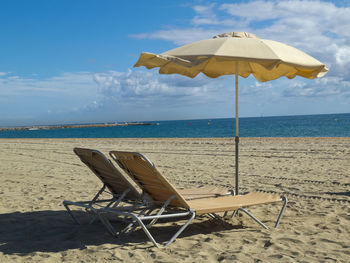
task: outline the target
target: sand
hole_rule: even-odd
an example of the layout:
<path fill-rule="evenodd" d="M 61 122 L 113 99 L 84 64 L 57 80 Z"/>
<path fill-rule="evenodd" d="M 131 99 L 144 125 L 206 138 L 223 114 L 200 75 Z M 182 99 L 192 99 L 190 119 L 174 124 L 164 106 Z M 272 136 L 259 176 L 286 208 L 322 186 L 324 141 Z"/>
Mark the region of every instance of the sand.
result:
<path fill-rule="evenodd" d="M 88 224 L 89 216 L 81 211 L 77 216 L 83 221 L 82 225 L 74 224 L 62 205 L 63 200 L 80 200 L 89 199 L 101 187 L 101 183 L 73 153 L 73 147 L 85 147 L 97 149 L 107 154 L 109 150 L 123 150 L 138 151 L 149 157 L 169 180 L 178 187 L 190 187 L 207 184 L 228 187 L 233 184 L 234 164 L 234 147 L 232 139 L 0 139 L 0 262 L 187 262 L 350 262 L 350 138 L 242 138 L 240 156 L 240 191 L 264 191 L 287 195 L 289 202 L 279 227 L 275 229 L 265 230 L 244 214 L 223 224 L 208 217 L 197 218 L 168 249 L 156 249 L 140 229 L 118 240 L 109 235 L 101 223 Z M 252 212 L 268 225 L 272 227 L 280 208 L 279 203 L 250 208 Z M 168 232 L 175 231 L 178 224 L 171 222 L 166 224 L 157 224 L 153 230 L 159 240 L 164 241 L 169 237 Z"/>

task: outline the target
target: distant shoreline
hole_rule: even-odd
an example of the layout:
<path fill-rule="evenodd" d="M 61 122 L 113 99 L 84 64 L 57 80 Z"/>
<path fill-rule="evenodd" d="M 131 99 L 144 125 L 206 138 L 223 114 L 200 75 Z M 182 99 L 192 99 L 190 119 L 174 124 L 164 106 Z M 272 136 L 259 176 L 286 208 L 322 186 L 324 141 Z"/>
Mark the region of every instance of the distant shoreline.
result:
<path fill-rule="evenodd" d="M 0 137 L 5 138 L 107 138 L 209 138 L 233 137 L 235 131 L 234 118 L 225 118 L 223 119 L 205 119 L 193 120 L 161 121 L 127 122 L 73 123 L 49 125 L 29 125 L 6 127 L 0 127 Z M 332 115 L 291 116 L 281 117 L 269 117 L 241 118 L 239 130 L 241 137 L 345 137 L 350 137 L 350 114 Z"/>
<path fill-rule="evenodd" d="M 138 126 L 157 125 L 154 123 L 142 122 L 130 123 L 124 122 L 126 123 L 120 123 L 100 124 L 74 124 L 46 126 L 32 126 L 18 127 L 14 127 L 0 128 L 0 131 L 21 130 L 38 130 L 59 129 L 80 128 L 102 127 L 126 126 Z"/>

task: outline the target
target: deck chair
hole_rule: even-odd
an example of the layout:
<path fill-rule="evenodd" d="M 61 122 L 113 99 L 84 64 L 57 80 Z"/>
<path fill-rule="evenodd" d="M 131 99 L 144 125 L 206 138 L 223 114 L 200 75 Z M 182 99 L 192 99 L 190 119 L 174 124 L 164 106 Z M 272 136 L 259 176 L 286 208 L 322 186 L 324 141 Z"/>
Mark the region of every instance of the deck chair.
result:
<path fill-rule="evenodd" d="M 72 217 L 75 222 L 79 224 L 79 222 L 72 212 L 69 206 L 76 206 L 84 208 L 87 212 L 92 212 L 103 207 L 117 207 L 121 202 L 126 200 L 134 202 L 142 200 L 142 193 L 134 183 L 123 175 L 120 172 L 111 162 L 106 156 L 97 150 L 81 148 L 74 148 L 73 151 L 80 159 L 101 181 L 103 185 L 99 191 L 94 196 L 91 200 L 85 201 L 70 201 L 64 200 L 63 204 L 68 212 Z M 101 199 L 102 193 L 108 193 L 111 197 L 107 199 Z M 96 219 L 95 215 L 90 223 L 91 223 Z"/>
<path fill-rule="evenodd" d="M 111 162 L 106 156 L 97 150 L 82 148 L 74 148 L 73 150 L 83 163 L 88 166 L 93 173 L 101 180 L 103 184 L 102 188 L 98 191 L 92 199 L 88 201 L 63 201 L 64 206 L 75 222 L 79 224 L 79 222 L 72 212 L 69 206 L 76 206 L 84 208 L 86 211 L 91 212 L 94 216 L 90 224 L 96 219 L 96 210 L 103 208 L 108 207 L 121 209 L 120 205 L 123 205 L 122 209 L 137 210 L 141 208 L 144 209 L 149 205 L 145 204 L 151 200 L 147 195 L 143 194 L 141 189 L 127 176 L 124 176 Z M 223 195 L 230 194 L 229 190 L 213 186 L 212 186 L 189 189 L 181 189 L 180 192 L 187 200 L 193 199 L 218 196 Z M 112 198 L 106 199 L 99 199 L 106 192 L 110 194 Z M 130 204 L 126 208 L 125 203 Z"/>
<path fill-rule="evenodd" d="M 107 207 L 104 211 L 132 218 L 135 226 L 139 225 L 153 244 L 159 248 L 168 246 L 178 237 L 197 215 L 201 215 L 208 214 L 213 217 L 219 217 L 216 213 L 229 211 L 233 212 L 240 211 L 244 212 L 262 226 L 267 229 L 268 227 L 244 208 L 246 207 L 283 201 L 283 204 L 274 227 L 277 227 L 281 219 L 287 204 L 287 198 L 272 194 L 259 192 L 242 195 L 210 197 L 187 200 L 156 168 L 144 155 L 134 152 L 129 152 L 111 151 L 110 155 L 118 164 L 134 181 L 137 185 L 155 201 L 155 204 L 159 206 L 159 210 L 152 210 L 153 213 L 145 215 L 138 215 L 132 212 L 125 212 L 112 209 Z M 164 245 L 158 243 L 148 229 L 160 219 L 173 218 L 184 218 L 189 218 L 179 229 Z M 113 228 L 109 221 L 104 218 L 103 222 L 109 231 L 113 234 L 112 230 Z"/>

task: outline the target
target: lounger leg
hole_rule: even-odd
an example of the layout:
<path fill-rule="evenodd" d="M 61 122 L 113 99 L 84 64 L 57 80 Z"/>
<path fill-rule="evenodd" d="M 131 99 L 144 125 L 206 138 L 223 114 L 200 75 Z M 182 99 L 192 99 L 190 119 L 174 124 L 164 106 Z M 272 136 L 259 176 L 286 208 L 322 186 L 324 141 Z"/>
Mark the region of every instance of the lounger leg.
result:
<path fill-rule="evenodd" d="M 135 223 L 137 222 L 141 227 L 144 231 L 147 236 L 154 245 L 159 248 L 163 248 L 169 246 L 184 230 L 192 221 L 195 217 L 195 211 L 191 210 L 187 212 L 178 213 L 161 215 L 145 216 L 139 216 L 133 213 L 129 213 L 123 212 L 116 210 L 114 211 L 110 210 L 108 211 L 122 216 L 131 217 Z M 165 245 L 161 245 L 158 243 L 156 241 L 150 232 L 147 227 L 143 222 L 143 221 L 156 219 L 163 218 L 188 217 L 186 216 L 190 216 L 190 217 L 186 222 L 170 239 Z M 113 236 L 118 237 L 113 227 L 110 223 L 109 220 L 104 217 L 99 213 L 97 213 L 102 223 L 105 225 L 107 229 Z"/>
<path fill-rule="evenodd" d="M 75 216 L 74 214 L 69 207 L 70 206 L 74 205 L 85 209 L 87 212 L 91 212 L 93 208 L 92 208 L 90 204 L 92 202 L 88 201 L 74 202 L 65 200 L 64 202 L 63 200 L 63 204 L 67 211 L 70 215 L 76 224 L 81 224 Z M 95 201 L 98 202 L 105 202 L 110 200 L 101 200 L 99 201 Z M 94 215 L 94 217 L 90 223 L 91 224 L 95 219 L 96 215 Z"/>
<path fill-rule="evenodd" d="M 167 243 L 167 244 L 160 248 L 164 248 L 168 246 L 179 236 L 192 221 L 195 217 L 195 213 L 194 211 L 189 219 L 177 232 Z"/>
<path fill-rule="evenodd" d="M 136 220 L 132 220 L 132 222 L 121 231 L 120 230 L 120 234 L 123 234 L 128 235 L 133 232 L 136 227 L 137 227 Z M 148 216 L 153 210 L 154 209 L 145 209 L 141 211 L 138 215 L 139 217 L 144 215 Z M 144 212 L 148 211 L 147 212 L 147 213 Z"/>
<path fill-rule="evenodd" d="M 226 221 L 222 219 L 224 218 L 214 213 L 211 213 L 210 216 L 214 219 L 222 221 L 220 222 L 224 222 Z"/>
<path fill-rule="evenodd" d="M 231 218 L 235 217 L 238 213 L 238 210 L 236 210 L 232 213 Z"/>
<path fill-rule="evenodd" d="M 169 197 L 169 199 L 165 202 L 156 215 L 157 216 L 161 215 L 164 211 L 166 208 L 175 197 L 176 199 L 176 195 L 171 195 L 173 196 Z M 152 220 L 147 226 L 148 228 L 150 227 L 157 222 L 158 218 L 156 218 Z"/>
<path fill-rule="evenodd" d="M 97 200 L 101 194 L 105 191 L 106 186 L 104 183 L 102 187 L 95 196 L 90 202 L 89 205 L 90 207 L 85 208 L 87 212 Z M 91 224 L 95 221 L 97 217 L 96 214 L 95 214 L 93 218 L 91 219 L 93 220 L 90 220 L 89 224 Z"/>
<path fill-rule="evenodd" d="M 97 215 L 110 234 L 115 237 L 119 237 L 118 236 L 116 233 L 114 228 L 109 221 L 109 220 L 104 217 L 99 213 L 97 213 Z"/>
<path fill-rule="evenodd" d="M 119 203 L 123 200 L 126 195 L 130 190 L 131 189 L 126 189 L 120 196 L 117 200 L 113 194 L 113 197 L 110 202 L 106 205 L 107 208 L 112 206 L 113 208 L 119 205 Z M 92 219 L 89 223 L 90 224 L 92 224 L 97 218 L 98 217 L 96 213 L 94 213 L 94 217 Z M 96 196 L 98 197 L 104 190 L 105 189 L 105 185 Z M 96 202 L 96 199 L 94 197 L 94 201 Z M 113 207 L 112 205 L 113 203 Z"/>
<path fill-rule="evenodd" d="M 255 221 L 259 224 L 266 229 L 267 229 L 269 228 L 258 219 L 249 212 L 246 210 L 242 208 L 238 208 L 238 210 L 242 211 L 248 215 L 249 216 Z"/>
<path fill-rule="evenodd" d="M 114 208 L 119 205 L 119 204 L 124 198 L 127 194 L 129 191 L 130 193 L 130 188 L 129 188 L 124 191 L 123 192 L 117 200 L 113 201 L 106 206 L 106 207 L 110 207 L 113 203 L 113 205 L 112 207 Z"/>
<path fill-rule="evenodd" d="M 244 212 L 245 213 L 248 215 L 259 224 L 265 228 L 266 229 L 268 229 L 269 228 L 258 219 L 249 212 L 246 210 L 242 208 L 239 208 L 238 210 L 234 211 L 233 215 L 232 213 L 232 218 L 237 214 L 239 210 Z M 288 202 L 288 200 L 286 196 L 282 196 L 282 201 L 284 202 L 281 210 L 278 217 L 276 222 L 274 228 L 277 228 L 279 224 L 285 210 L 286 206 Z"/>
<path fill-rule="evenodd" d="M 278 218 L 275 224 L 275 228 L 277 228 L 284 212 L 287 204 L 288 200 L 286 196 L 283 196 L 282 199 L 283 202 L 284 200 L 284 203 L 281 210 Z"/>
<path fill-rule="evenodd" d="M 216 219 L 215 214 L 211 213 L 208 214 L 211 218 Z"/>
<path fill-rule="evenodd" d="M 161 245 L 155 241 L 154 237 L 152 235 L 149 231 L 147 227 L 143 224 L 142 219 L 144 218 L 135 217 L 135 218 L 144 231 L 147 236 L 154 245 L 159 248 L 164 248 L 170 245 L 184 230 L 192 221 L 195 217 L 195 211 L 190 211 L 190 213 L 185 213 L 191 215 L 187 222 L 177 231 L 165 245 Z M 183 216 L 179 214 L 178 214 L 178 216 Z"/>
<path fill-rule="evenodd" d="M 94 213 L 93 217 L 89 222 L 88 224 L 92 224 L 96 221 L 97 217 L 98 216 Z"/>
<path fill-rule="evenodd" d="M 100 220 L 106 228 L 109 233 L 114 237 L 118 238 L 121 235 L 125 234 L 127 235 L 131 233 L 137 226 L 136 222 L 138 221 L 136 219 L 132 219 L 132 222 L 127 225 L 127 226 L 117 233 L 115 229 L 111 223 L 107 218 L 103 216 L 101 212 L 95 211 L 96 215 Z M 145 215 L 143 214 L 150 215 L 148 214 L 152 212 L 152 209 L 143 209 L 137 216 L 139 217 Z M 121 212 L 120 215 L 126 216 L 128 214 Z M 117 210 L 113 213 L 119 214 Z"/>
<path fill-rule="evenodd" d="M 63 204 L 65 207 L 67 211 L 70 215 L 75 223 L 79 224 L 80 226 L 80 223 L 76 217 L 74 215 L 70 209 L 69 206 L 65 200 L 63 203 Z"/>
<path fill-rule="evenodd" d="M 90 200 L 89 206 L 92 206 L 93 202 L 94 204 L 98 198 L 103 191 L 104 191 L 106 187 L 105 183 L 102 187 L 91 201 Z"/>
<path fill-rule="evenodd" d="M 90 210 L 92 205 L 96 202 L 101 193 L 105 190 L 106 185 L 104 184 L 91 201 L 87 202 L 88 201 L 80 202 L 82 204 L 79 204 L 79 202 L 63 201 L 63 204 L 68 212 L 71 216 L 75 223 L 76 222 L 77 224 L 81 224 L 80 223 L 77 219 L 72 212 L 69 207 L 69 205 L 74 205 L 82 207 L 84 207 L 86 211 Z M 94 222 L 95 218 L 95 216 L 91 221 L 90 223 Z M 88 205 L 81 205 L 83 204 L 87 203 L 86 204 Z"/>

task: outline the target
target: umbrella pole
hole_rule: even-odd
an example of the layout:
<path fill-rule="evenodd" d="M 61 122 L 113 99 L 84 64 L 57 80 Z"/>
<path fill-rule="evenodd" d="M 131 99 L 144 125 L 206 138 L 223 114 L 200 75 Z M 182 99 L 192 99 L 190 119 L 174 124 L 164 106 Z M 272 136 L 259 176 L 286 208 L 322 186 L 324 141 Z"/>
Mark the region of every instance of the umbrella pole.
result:
<path fill-rule="evenodd" d="M 238 76 L 239 78 L 238 71 L 238 62 L 235 62 L 235 120 L 236 124 L 235 144 L 235 192 L 237 196 L 239 193 L 239 171 L 238 167 L 239 161 L 239 117 L 238 98 Z"/>

